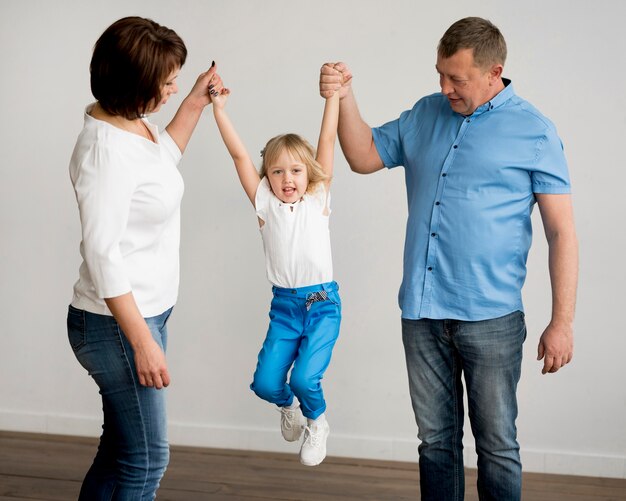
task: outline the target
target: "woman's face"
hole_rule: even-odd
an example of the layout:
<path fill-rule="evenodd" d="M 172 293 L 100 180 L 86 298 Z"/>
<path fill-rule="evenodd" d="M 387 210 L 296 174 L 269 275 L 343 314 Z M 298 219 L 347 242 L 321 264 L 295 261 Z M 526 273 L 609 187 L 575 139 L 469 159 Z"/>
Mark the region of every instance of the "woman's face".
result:
<path fill-rule="evenodd" d="M 150 113 L 154 113 L 159 111 L 162 106 L 166 103 L 171 95 L 178 93 L 177 78 L 181 67 L 174 69 L 165 82 L 161 87 L 161 100 L 155 106 L 150 109 Z"/>

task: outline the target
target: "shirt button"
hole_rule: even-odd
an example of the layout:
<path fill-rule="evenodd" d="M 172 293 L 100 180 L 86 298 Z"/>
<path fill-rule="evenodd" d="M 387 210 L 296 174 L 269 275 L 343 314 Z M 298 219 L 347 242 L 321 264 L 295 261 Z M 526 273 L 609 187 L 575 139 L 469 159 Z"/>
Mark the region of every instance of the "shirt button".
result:
<path fill-rule="evenodd" d="M 446 177 L 447 175 L 448 174 L 444 173 L 443 172 L 442 177 Z"/>
<path fill-rule="evenodd" d="M 458 148 L 458 145 L 454 145 L 453 148 L 456 149 Z"/>
<path fill-rule="evenodd" d="M 469 122 L 472 120 L 468 119 L 466 121 L 467 123 L 471 123 Z"/>
<path fill-rule="evenodd" d="M 427 267 L 428 271 L 432 271 L 432 267 L 428 267 L 428 269 Z"/>
<path fill-rule="evenodd" d="M 440 203 L 438 200 L 435 204 L 435 205 L 439 206 L 440 204 Z"/>
<path fill-rule="evenodd" d="M 435 237 L 436 235 L 437 234 L 433 232 L 432 234 L 431 232 L 431 237 Z"/>

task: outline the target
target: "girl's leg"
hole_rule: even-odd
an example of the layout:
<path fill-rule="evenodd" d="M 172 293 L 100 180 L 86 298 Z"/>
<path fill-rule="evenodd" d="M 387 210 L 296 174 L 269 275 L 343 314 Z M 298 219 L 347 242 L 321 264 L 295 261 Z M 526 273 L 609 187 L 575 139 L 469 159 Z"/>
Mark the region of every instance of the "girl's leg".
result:
<path fill-rule="evenodd" d="M 137 380 L 133 353 L 124 335 L 113 317 L 95 314 L 71 308 L 68 317 L 68 335 L 76 356 L 98 385 L 102 396 L 104 416 L 103 430 L 97 455 L 83 482 L 80 499 L 90 500 L 151 500 L 155 498 L 159 483 L 169 459 L 166 430 L 165 391 L 141 386 Z M 170 310 L 159 316 L 146 319 L 155 340 L 165 349 L 167 335 L 166 323 Z"/>
<path fill-rule="evenodd" d="M 304 321 L 302 311 L 296 299 L 275 294 L 271 302 L 270 323 L 265 340 L 258 356 L 258 362 L 250 388 L 261 398 L 282 407 L 292 405 L 294 395 L 290 387 L 286 383 L 288 373 L 298 352 Z"/>
<path fill-rule="evenodd" d="M 303 415 L 308 418 L 314 420 L 324 412 L 326 408 L 321 382 L 323 375 L 329 364 L 334 346 L 339 334 L 341 315 L 341 302 L 337 291 L 327 291 L 329 300 L 312 303 L 308 312 L 303 308 L 306 318 L 304 331 L 290 379 L 289 385 L 301 403 Z"/>

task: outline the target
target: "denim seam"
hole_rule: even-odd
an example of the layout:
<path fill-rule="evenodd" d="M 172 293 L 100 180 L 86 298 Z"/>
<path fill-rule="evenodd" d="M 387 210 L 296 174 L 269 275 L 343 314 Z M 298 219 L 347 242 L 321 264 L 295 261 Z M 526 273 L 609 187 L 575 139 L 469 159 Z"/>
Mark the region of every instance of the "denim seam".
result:
<path fill-rule="evenodd" d="M 120 328 L 119 323 L 115 322 L 115 327 L 118 337 L 127 369 L 133 382 L 135 398 L 135 403 L 137 407 L 137 411 L 140 415 L 141 431 L 143 437 L 144 453 L 143 455 L 146 467 L 143 486 L 142 487 L 142 496 L 145 491 L 150 470 L 150 462 L 148 442 L 146 434 L 144 417 L 142 413 L 141 405 L 139 403 L 139 397 L 137 389 L 137 384 L 140 384 L 138 380 L 129 360 L 129 355 L 126 350 L 122 336 L 126 337 Z"/>
<path fill-rule="evenodd" d="M 453 362 L 453 385 L 454 407 L 454 424 L 455 426 L 452 446 L 454 465 L 454 499 L 458 499 L 460 494 L 459 483 L 459 464 L 458 451 L 456 445 L 459 433 L 458 406 L 457 378 L 458 364 L 456 357 L 453 357 L 452 364 Z"/>

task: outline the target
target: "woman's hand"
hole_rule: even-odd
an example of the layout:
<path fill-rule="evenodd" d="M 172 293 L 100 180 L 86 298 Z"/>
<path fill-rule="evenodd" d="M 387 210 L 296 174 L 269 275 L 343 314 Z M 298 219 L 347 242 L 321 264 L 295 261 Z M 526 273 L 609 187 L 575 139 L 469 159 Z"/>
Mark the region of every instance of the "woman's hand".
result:
<path fill-rule="evenodd" d="M 145 320 L 142 316 L 137 306 L 132 291 L 120 296 L 104 299 L 114 317 L 133 350 L 136 369 L 140 384 L 160 389 L 170 384 L 170 378 L 163 350 L 155 340 Z"/>
<path fill-rule="evenodd" d="M 215 63 L 213 63 L 210 69 L 199 76 L 195 84 L 189 94 L 183 101 L 176 114 L 166 129 L 179 148 L 181 152 L 184 152 L 205 106 L 212 102 L 212 98 L 222 95 L 225 90 L 221 78 L 217 73 Z"/>
<path fill-rule="evenodd" d="M 191 103 L 202 108 L 211 103 L 212 97 L 220 94 L 224 88 L 221 78 L 217 72 L 217 68 L 214 62 L 213 63 L 209 70 L 200 74 L 186 99 Z"/>
<path fill-rule="evenodd" d="M 170 378 L 164 353 L 160 346 L 151 338 L 138 346 L 134 346 L 134 357 L 137 374 L 141 385 L 161 389 L 170 385 Z"/>

